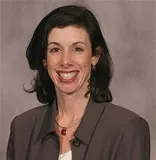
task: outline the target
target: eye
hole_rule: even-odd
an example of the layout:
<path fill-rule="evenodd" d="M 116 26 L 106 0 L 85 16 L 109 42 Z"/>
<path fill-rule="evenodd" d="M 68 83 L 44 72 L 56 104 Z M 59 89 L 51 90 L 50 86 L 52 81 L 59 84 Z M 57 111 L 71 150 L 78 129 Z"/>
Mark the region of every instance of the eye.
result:
<path fill-rule="evenodd" d="M 48 50 L 52 53 L 59 52 L 60 50 L 60 48 L 56 47 L 55 47 Z"/>
<path fill-rule="evenodd" d="M 73 50 L 76 52 L 83 52 L 83 49 L 79 47 L 75 47 Z"/>

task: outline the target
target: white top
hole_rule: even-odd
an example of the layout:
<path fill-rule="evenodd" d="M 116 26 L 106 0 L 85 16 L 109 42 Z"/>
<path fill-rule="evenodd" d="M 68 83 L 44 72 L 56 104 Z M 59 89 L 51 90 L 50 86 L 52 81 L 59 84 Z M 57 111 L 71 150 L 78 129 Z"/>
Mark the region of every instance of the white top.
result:
<path fill-rule="evenodd" d="M 72 160 L 72 151 L 71 150 L 65 153 L 61 154 L 60 153 L 58 160 Z"/>

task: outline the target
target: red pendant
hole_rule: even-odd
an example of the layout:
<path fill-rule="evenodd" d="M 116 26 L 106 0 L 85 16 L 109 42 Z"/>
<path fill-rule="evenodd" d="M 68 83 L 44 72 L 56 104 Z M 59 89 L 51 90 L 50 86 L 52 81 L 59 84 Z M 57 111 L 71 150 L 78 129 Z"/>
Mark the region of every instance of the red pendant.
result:
<path fill-rule="evenodd" d="M 61 134 L 65 136 L 66 134 L 66 128 L 64 128 L 61 130 Z"/>

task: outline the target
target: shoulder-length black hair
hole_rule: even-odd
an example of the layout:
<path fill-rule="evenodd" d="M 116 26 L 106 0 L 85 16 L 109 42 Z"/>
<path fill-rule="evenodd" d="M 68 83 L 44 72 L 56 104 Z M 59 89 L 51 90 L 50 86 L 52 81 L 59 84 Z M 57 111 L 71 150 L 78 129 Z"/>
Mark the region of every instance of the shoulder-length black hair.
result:
<path fill-rule="evenodd" d="M 48 35 L 52 29 L 56 27 L 61 28 L 72 25 L 85 28 L 89 35 L 92 49 L 92 56 L 101 56 L 96 66 L 96 70 L 92 70 L 91 73 L 89 91 L 88 91 L 95 102 L 112 102 L 112 95 L 109 86 L 112 76 L 113 68 L 112 59 L 111 59 L 107 45 L 103 37 L 99 24 L 97 20 L 91 11 L 84 7 L 80 6 L 72 5 L 67 6 L 63 6 L 56 9 L 51 12 L 45 17 L 41 21 L 35 30 L 31 40 L 27 48 L 26 52 L 26 56 L 29 63 L 30 68 L 37 71 L 37 74 L 32 85 L 32 90 L 25 90 L 30 93 L 32 92 L 36 92 L 39 102 L 51 104 L 56 97 L 56 94 L 54 84 L 48 75 L 47 71 L 43 65 L 43 60 L 46 59 Z"/>

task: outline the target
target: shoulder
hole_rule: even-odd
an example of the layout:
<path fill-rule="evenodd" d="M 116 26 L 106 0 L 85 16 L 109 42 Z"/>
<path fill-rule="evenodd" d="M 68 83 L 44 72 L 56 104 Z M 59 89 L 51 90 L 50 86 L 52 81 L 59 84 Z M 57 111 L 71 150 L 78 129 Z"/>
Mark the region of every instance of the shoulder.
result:
<path fill-rule="evenodd" d="M 134 119 L 140 117 L 137 113 L 136 113 L 121 106 L 113 104 L 114 103 L 106 103 L 105 106 L 105 111 L 108 115 L 112 117 L 112 115 L 114 119 L 118 118 L 117 119 L 125 120 L 129 120 Z"/>
<path fill-rule="evenodd" d="M 138 157 L 135 159 L 141 159 L 145 156 L 148 160 L 150 156 L 150 129 L 148 123 L 144 118 L 133 112 L 123 107 L 112 104 L 107 104 L 105 108 L 105 113 L 108 114 L 107 120 L 108 120 L 109 127 L 107 127 L 108 135 L 110 142 L 112 139 L 112 144 L 118 144 L 117 146 L 118 151 L 117 155 L 118 159 L 125 159 L 125 157 Z M 114 141 L 114 137 L 116 138 Z M 133 149 L 133 154 L 132 152 Z"/>
<path fill-rule="evenodd" d="M 107 116 L 114 119 L 113 120 L 123 121 L 127 122 L 137 118 L 141 118 L 138 114 L 132 111 L 120 106 L 110 103 L 106 103 L 105 106 L 105 114 L 109 115 Z"/>
<path fill-rule="evenodd" d="M 121 142 L 124 144 L 128 145 L 131 140 L 137 139 L 139 144 L 139 139 L 144 139 L 144 137 L 149 145 L 150 137 L 150 132 L 148 122 L 143 118 L 134 112 L 120 106 L 115 105 L 111 103 L 107 103 L 101 104 L 103 103 L 99 104 L 102 108 L 102 105 L 104 109 L 99 122 L 97 129 L 97 135 L 100 136 L 102 135 L 101 141 L 103 140 L 104 142 L 107 138 L 107 142 L 112 145 L 118 144 L 118 146 Z"/>
<path fill-rule="evenodd" d="M 105 123 L 106 121 L 109 129 L 110 130 L 116 132 L 123 132 L 128 129 L 135 131 L 145 130 L 149 130 L 149 126 L 147 121 L 142 117 L 138 115 L 138 114 L 123 107 L 110 103 L 105 103 L 104 112 L 102 116 L 102 120 L 105 125 Z"/>
<path fill-rule="evenodd" d="M 33 126 L 33 124 L 37 121 L 41 121 L 43 120 L 49 106 L 47 105 L 43 105 L 39 106 L 24 112 L 16 116 L 12 121 L 12 125 L 19 126 Z"/>

